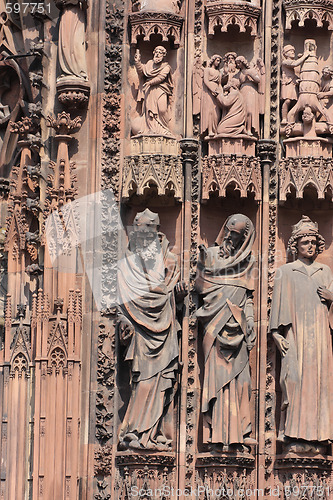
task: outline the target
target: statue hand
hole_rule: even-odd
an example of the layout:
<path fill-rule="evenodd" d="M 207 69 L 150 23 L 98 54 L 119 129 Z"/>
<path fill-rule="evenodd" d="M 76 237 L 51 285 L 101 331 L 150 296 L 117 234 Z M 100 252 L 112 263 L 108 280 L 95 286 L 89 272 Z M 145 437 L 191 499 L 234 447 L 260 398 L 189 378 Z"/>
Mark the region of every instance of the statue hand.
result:
<path fill-rule="evenodd" d="M 253 318 L 249 318 L 247 321 L 246 332 L 246 341 L 248 350 L 251 351 L 255 344 L 256 338 L 255 325 L 254 320 Z"/>
<path fill-rule="evenodd" d="M 277 346 L 280 352 L 282 357 L 284 357 L 286 354 L 288 350 L 290 345 L 288 340 L 286 339 L 281 335 L 276 332 L 273 332 L 272 335 Z"/>
<path fill-rule="evenodd" d="M 318 286 L 317 292 L 320 297 L 321 301 L 324 302 L 324 301 L 333 302 L 333 293 L 326 288 L 327 287 L 320 286 L 319 288 Z"/>
<path fill-rule="evenodd" d="M 150 82 L 146 82 L 142 85 L 144 86 L 142 87 L 144 92 L 148 91 L 148 90 L 150 87 Z"/>
<path fill-rule="evenodd" d="M 129 339 L 134 335 L 135 331 L 134 326 L 128 322 L 121 320 L 118 326 L 119 330 L 119 332 L 120 342 L 124 345 L 128 344 Z"/>
<path fill-rule="evenodd" d="M 141 55 L 139 49 L 137 49 L 135 53 L 134 60 L 136 63 L 141 62 Z"/>
<path fill-rule="evenodd" d="M 186 283 L 184 282 L 186 281 L 181 281 L 177 283 L 175 287 L 176 298 L 177 302 L 181 302 L 188 293 L 188 288 Z"/>

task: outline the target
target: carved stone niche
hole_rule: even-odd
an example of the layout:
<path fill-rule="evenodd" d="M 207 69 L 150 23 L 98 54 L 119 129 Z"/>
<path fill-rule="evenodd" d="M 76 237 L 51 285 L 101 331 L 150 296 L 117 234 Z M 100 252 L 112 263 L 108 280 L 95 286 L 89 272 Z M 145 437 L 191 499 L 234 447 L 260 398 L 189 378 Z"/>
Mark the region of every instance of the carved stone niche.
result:
<path fill-rule="evenodd" d="M 219 155 L 215 156 L 204 157 L 202 164 L 202 202 L 208 201 L 211 196 L 226 197 L 227 187 L 233 187 L 240 192 L 241 198 L 246 198 L 250 193 L 254 193 L 254 199 L 257 201 L 261 199 L 261 171 L 260 162 L 256 157 L 229 155 Z"/>
<path fill-rule="evenodd" d="M 16 112 L 20 105 L 24 97 L 24 92 L 25 90 L 22 73 L 18 65 L 15 61 L 11 60 L 5 62 L 1 59 L 0 64 L 0 79 L 1 83 L 0 92 L 0 125 L 7 123 Z"/>
<path fill-rule="evenodd" d="M 328 31 L 333 31 L 333 5 L 331 0 L 284 0 L 284 6 L 286 14 L 286 22 L 285 29 L 290 30 L 293 26 L 304 27 L 304 22 L 307 20 L 315 21 L 317 27 L 327 27 Z"/>
<path fill-rule="evenodd" d="M 140 196 L 149 195 L 150 190 L 157 191 L 157 195 L 167 198 L 172 198 L 176 201 L 182 202 L 183 196 L 183 183 L 182 164 L 179 156 L 167 154 L 139 154 L 125 157 L 125 162 L 123 175 L 122 198 L 124 201 L 128 200 L 134 195 Z M 157 140 L 162 139 L 158 136 Z"/>
<path fill-rule="evenodd" d="M 294 191 L 297 199 L 303 198 L 304 190 L 309 187 L 315 189 L 318 195 L 318 199 L 328 199 L 333 201 L 333 159 L 319 158 L 297 158 L 281 159 L 279 167 L 279 197 L 280 201 L 286 201 L 288 195 Z"/>
<path fill-rule="evenodd" d="M 219 31 L 223 32 L 227 32 L 229 26 L 237 26 L 241 32 L 248 33 L 252 36 L 257 36 L 257 22 L 261 12 L 260 2 L 252 1 L 253 2 L 238 0 L 240 1 L 210 0 L 206 0 L 206 12 L 208 19 L 208 37 L 213 38 L 215 33 Z"/>
<path fill-rule="evenodd" d="M 150 37 L 157 34 L 162 36 L 162 42 L 172 42 L 174 48 L 178 48 L 180 44 L 181 30 L 184 19 L 180 16 L 169 12 L 154 12 L 143 11 L 139 12 L 135 12 L 129 15 L 130 25 L 131 29 L 130 42 L 132 46 L 136 45 L 139 38 L 146 42 L 150 42 Z"/>

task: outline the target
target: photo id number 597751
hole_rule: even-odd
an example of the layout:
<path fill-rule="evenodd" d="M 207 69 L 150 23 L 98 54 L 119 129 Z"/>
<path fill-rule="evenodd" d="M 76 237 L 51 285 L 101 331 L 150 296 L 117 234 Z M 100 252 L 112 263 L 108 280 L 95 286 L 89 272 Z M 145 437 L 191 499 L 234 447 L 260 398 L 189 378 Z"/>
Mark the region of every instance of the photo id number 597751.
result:
<path fill-rule="evenodd" d="M 51 10 L 51 4 L 42 2 L 41 3 L 29 2 L 16 3 L 11 2 L 7 2 L 5 8 L 6 14 L 22 14 L 24 15 L 37 13 L 40 14 L 50 14 Z"/>

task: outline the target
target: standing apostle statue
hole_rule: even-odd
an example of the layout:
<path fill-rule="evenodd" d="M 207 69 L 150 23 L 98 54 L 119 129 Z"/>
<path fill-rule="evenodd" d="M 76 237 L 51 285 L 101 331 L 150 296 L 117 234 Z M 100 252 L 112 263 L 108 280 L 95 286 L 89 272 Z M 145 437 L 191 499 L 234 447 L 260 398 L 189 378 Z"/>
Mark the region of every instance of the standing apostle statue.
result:
<path fill-rule="evenodd" d="M 174 397 L 179 361 L 178 333 L 181 328 L 176 318 L 176 308 L 187 293 L 183 282 L 179 282 L 179 269 L 176 255 L 170 252 L 168 242 L 164 234 L 158 231 L 159 223 L 159 216 L 147 209 L 135 216 L 127 252 L 118 265 L 118 305 L 119 311 L 117 327 L 121 342 L 128 346 L 125 360 L 131 362 L 131 395 L 125 416 L 120 430 L 119 445 L 121 449 L 146 449 L 162 451 L 170 449 L 172 440 L 172 401 Z"/>
<path fill-rule="evenodd" d="M 315 262 L 316 256 L 324 250 L 325 241 L 318 231 L 318 225 L 304 215 L 301 220 L 293 227 L 288 249 L 297 259 L 279 268 L 276 274 L 270 322 L 270 329 L 282 357 L 280 383 L 282 391 L 282 399 L 279 440 L 286 443 L 287 450 L 297 452 L 323 452 L 326 446 L 333 438 L 333 379 L 332 326 L 333 276 L 329 266 Z"/>
<path fill-rule="evenodd" d="M 249 360 L 249 352 L 255 344 L 255 336 L 253 302 L 253 274 L 254 260 L 252 256 L 252 248 L 255 237 L 255 230 L 249 218 L 241 214 L 229 216 L 221 232 L 222 236 L 217 237 L 216 246 L 207 249 L 201 245 L 198 267 L 197 289 L 203 297 L 203 305 L 196 313 L 203 326 L 204 378 L 202 397 L 202 411 L 204 415 L 204 430 L 203 441 L 213 446 L 248 445 L 257 444 L 250 436 L 251 432 L 250 408 L 251 382 Z"/>

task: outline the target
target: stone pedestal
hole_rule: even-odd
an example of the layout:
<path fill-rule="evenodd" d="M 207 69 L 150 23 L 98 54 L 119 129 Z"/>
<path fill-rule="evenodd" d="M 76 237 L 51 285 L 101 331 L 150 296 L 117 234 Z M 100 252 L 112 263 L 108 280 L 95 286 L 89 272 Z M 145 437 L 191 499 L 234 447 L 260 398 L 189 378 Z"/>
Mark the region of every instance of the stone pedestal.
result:
<path fill-rule="evenodd" d="M 175 138 L 166 136 L 144 135 L 138 135 L 131 138 L 131 155 L 144 154 L 157 154 L 172 155 L 176 155 L 180 154 L 178 142 Z"/>
<path fill-rule="evenodd" d="M 255 147 L 257 140 L 256 138 L 247 136 L 246 134 L 235 137 L 228 137 L 221 135 L 217 135 L 212 138 L 207 138 L 209 144 L 208 149 L 208 155 L 233 154 L 252 156 L 255 156 Z"/>
<path fill-rule="evenodd" d="M 307 156 L 317 157 L 332 158 L 332 148 L 333 140 L 328 138 L 316 137 L 312 138 L 298 137 L 294 137 L 284 140 L 283 142 L 286 148 L 286 157 L 309 157 Z"/>
<path fill-rule="evenodd" d="M 65 107 L 70 109 L 83 107 L 87 105 L 89 100 L 90 90 L 90 86 L 89 82 L 82 79 L 59 79 L 56 86 L 58 94 L 58 99 Z"/>

